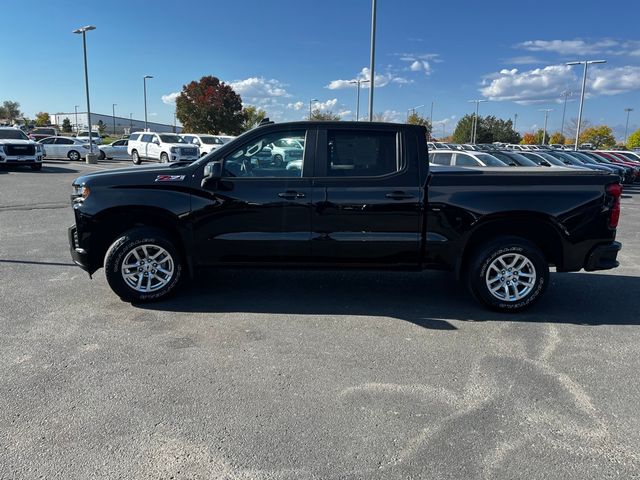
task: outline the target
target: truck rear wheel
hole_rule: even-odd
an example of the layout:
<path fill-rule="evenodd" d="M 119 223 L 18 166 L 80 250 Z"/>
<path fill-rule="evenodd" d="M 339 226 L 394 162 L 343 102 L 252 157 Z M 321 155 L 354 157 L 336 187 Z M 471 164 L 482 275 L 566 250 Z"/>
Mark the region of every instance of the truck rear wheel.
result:
<path fill-rule="evenodd" d="M 467 274 L 467 282 L 469 290 L 476 299 L 491 309 L 504 312 L 513 312 L 523 310 L 534 304 L 543 294 L 549 281 L 549 268 L 547 262 L 539 248 L 521 237 L 502 236 L 481 246 L 472 257 L 468 265 Z"/>
<path fill-rule="evenodd" d="M 183 267 L 183 261 L 181 256 L 173 242 L 165 232 L 152 228 L 142 227 L 127 231 L 112 244 L 105 256 L 105 269 L 107 281 L 114 292 L 123 300 L 134 302 L 148 302 L 157 300 L 167 297 L 178 285 L 180 281 Z"/>

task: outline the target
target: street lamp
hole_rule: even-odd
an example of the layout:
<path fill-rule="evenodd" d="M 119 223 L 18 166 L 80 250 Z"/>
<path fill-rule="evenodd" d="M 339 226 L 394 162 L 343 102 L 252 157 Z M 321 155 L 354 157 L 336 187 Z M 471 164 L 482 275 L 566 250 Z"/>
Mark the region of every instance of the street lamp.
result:
<path fill-rule="evenodd" d="M 424 107 L 426 105 L 418 105 L 420 106 L 413 107 L 407 110 L 407 121 L 409 117 L 409 112 L 412 112 L 412 114 L 416 114 L 417 109 Z"/>
<path fill-rule="evenodd" d="M 564 130 L 565 116 L 566 110 L 567 98 L 573 94 L 573 92 L 569 91 L 564 91 L 560 94 L 564 97 L 564 102 L 562 118 L 561 127 L 561 133 L 564 138 Z"/>
<path fill-rule="evenodd" d="M 78 122 L 78 110 L 77 110 L 79 106 L 78 105 L 74 105 L 75 115 L 75 119 L 76 135 L 79 131 Z"/>
<path fill-rule="evenodd" d="M 633 108 L 625 108 L 624 110 L 627 114 L 625 129 L 624 142 L 625 147 L 626 147 L 627 141 L 628 128 L 629 120 L 629 115 L 632 110 L 633 112 Z"/>
<path fill-rule="evenodd" d="M 476 143 L 476 139 L 477 129 L 478 118 L 479 104 L 483 102 L 486 102 L 488 100 L 479 99 L 475 99 L 477 100 L 471 100 L 467 101 L 470 103 L 474 103 L 476 104 L 476 108 L 475 115 L 473 121 L 472 134 L 471 143 L 474 144 Z"/>
<path fill-rule="evenodd" d="M 430 117 L 430 125 L 432 129 L 433 121 L 433 117 L 434 101 L 431 102 Z"/>
<path fill-rule="evenodd" d="M 543 130 L 542 145 L 544 145 L 547 143 L 545 142 L 546 136 L 547 127 L 548 113 L 554 110 L 552 109 L 541 109 L 538 111 L 541 111 L 545 113 L 544 126 Z"/>
<path fill-rule="evenodd" d="M 112 105 L 113 123 L 113 131 L 114 137 L 116 134 L 116 127 L 115 110 L 115 106 L 117 106 L 117 104 L 113 103 Z"/>
<path fill-rule="evenodd" d="M 370 80 L 362 80 L 358 79 L 348 82 L 351 84 L 357 84 L 357 98 L 356 117 L 356 121 L 359 121 L 359 114 L 360 96 L 360 92 L 361 84 L 364 83 L 370 83 Z"/>
<path fill-rule="evenodd" d="M 575 65 L 584 64 L 584 70 L 580 102 L 579 111 L 576 134 L 574 149 L 577 150 L 578 148 L 579 136 L 581 127 L 581 123 L 583 107 L 586 86 L 587 74 L 588 65 L 593 64 L 597 64 L 606 63 L 606 60 L 586 60 L 584 61 L 577 61 L 567 62 L 566 65 L 569 66 Z"/>
<path fill-rule="evenodd" d="M 320 100 L 316 99 L 310 99 L 309 102 L 309 121 L 311 121 L 312 111 L 312 104 L 313 102 L 317 102 Z"/>
<path fill-rule="evenodd" d="M 73 33 L 78 34 L 82 34 L 84 59 L 85 83 L 87 106 L 88 129 L 89 135 L 89 141 L 90 157 L 87 157 L 87 163 L 92 163 L 96 160 L 93 157 L 93 152 L 92 129 L 90 107 L 90 97 L 89 92 L 88 71 L 87 61 L 86 38 L 86 32 L 97 29 L 95 26 L 90 25 L 74 30 Z"/>
<path fill-rule="evenodd" d="M 374 71 L 375 69 L 375 48 L 376 26 L 376 0 L 372 0 L 372 21 L 371 25 L 370 64 L 370 81 L 371 81 L 369 93 L 369 122 L 373 121 L 373 103 L 374 97 L 375 75 Z"/>
<path fill-rule="evenodd" d="M 147 103 L 146 84 L 146 80 L 154 78 L 154 77 L 150 75 L 146 75 L 143 77 L 144 95 L 144 111 L 145 127 L 145 131 L 148 131 L 147 112 Z"/>
<path fill-rule="evenodd" d="M 516 113 L 514 114 L 513 127 L 513 131 L 517 132 L 516 128 L 516 124 L 518 116 L 518 114 Z"/>
<path fill-rule="evenodd" d="M 133 133 L 131 131 L 133 127 L 132 118 L 132 113 L 130 113 L 130 129 L 129 133 Z"/>

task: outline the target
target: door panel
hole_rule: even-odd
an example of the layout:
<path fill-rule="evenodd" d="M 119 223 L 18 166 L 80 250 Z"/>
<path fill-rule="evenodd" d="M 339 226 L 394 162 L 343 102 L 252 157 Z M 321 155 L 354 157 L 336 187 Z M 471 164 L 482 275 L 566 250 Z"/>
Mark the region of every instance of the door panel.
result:
<path fill-rule="evenodd" d="M 315 261 L 330 264 L 419 266 L 423 211 L 423 189 L 419 184 L 418 166 L 414 163 L 405 164 L 402 159 L 407 158 L 407 151 L 415 152 L 415 146 L 408 147 L 404 145 L 401 133 L 390 127 L 379 131 L 380 140 L 371 137 L 371 129 L 359 132 L 348 129 L 319 131 L 316 171 L 333 176 L 315 177 L 313 184 L 314 208 L 312 212 L 312 251 Z M 384 167 L 391 155 L 393 159 L 393 173 Z M 366 176 L 367 171 L 383 175 Z M 417 158 L 417 154 L 413 154 L 411 158 Z"/>

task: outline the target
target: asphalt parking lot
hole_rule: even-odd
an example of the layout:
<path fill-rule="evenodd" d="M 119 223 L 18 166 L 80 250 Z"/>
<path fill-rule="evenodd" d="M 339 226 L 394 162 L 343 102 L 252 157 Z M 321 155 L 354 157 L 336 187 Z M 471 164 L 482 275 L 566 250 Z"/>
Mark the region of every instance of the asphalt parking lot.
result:
<path fill-rule="evenodd" d="M 5 479 L 148 479 L 490 479 L 494 478 L 561 479 L 633 478 L 640 475 L 640 381 L 640 187 L 625 189 L 618 239 L 623 242 L 620 268 L 608 272 L 552 274 L 549 292 L 532 310 L 516 316 L 483 311 L 449 273 L 410 273 L 247 271 L 216 271 L 200 276 L 173 299 L 140 307 L 121 302 L 107 286 L 102 269 L 91 279 L 70 261 L 65 228 L 74 221 L 69 201 L 71 180 L 85 171 L 131 165 L 123 161 L 95 165 L 49 160 L 41 171 L 0 169 L 0 478 Z"/>

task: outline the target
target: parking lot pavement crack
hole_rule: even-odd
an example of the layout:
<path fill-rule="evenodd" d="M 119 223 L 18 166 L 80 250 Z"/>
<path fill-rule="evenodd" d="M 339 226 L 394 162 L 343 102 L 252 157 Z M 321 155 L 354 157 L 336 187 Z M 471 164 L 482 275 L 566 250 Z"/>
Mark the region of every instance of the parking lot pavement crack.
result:
<path fill-rule="evenodd" d="M 0 212 L 9 211 L 16 211 L 39 210 L 58 209 L 69 208 L 69 202 L 59 202 L 57 203 L 50 203 L 32 204 L 16 205 L 0 206 Z"/>

